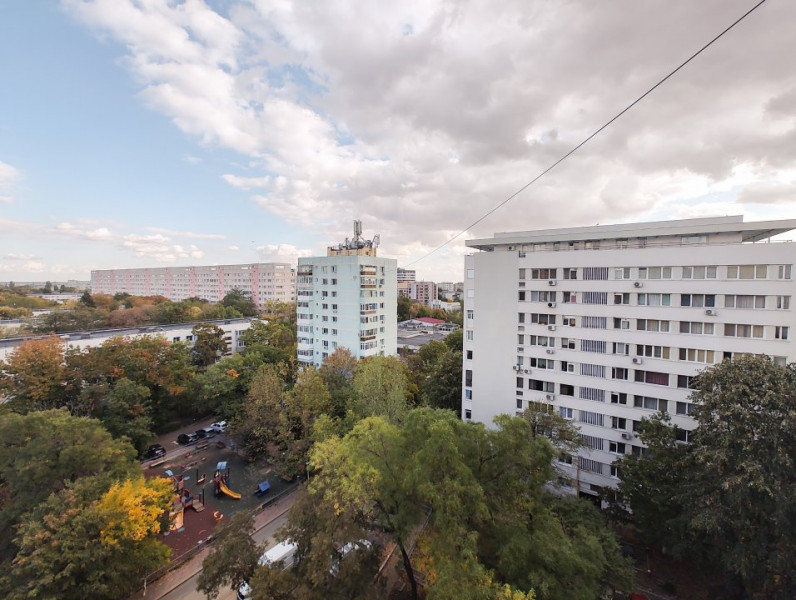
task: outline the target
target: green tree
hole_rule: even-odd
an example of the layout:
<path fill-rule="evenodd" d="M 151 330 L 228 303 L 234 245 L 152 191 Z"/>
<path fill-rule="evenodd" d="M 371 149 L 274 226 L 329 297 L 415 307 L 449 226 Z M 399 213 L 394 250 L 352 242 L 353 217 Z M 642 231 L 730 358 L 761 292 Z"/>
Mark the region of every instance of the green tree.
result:
<path fill-rule="evenodd" d="M 234 589 L 244 581 L 250 580 L 255 570 L 261 551 L 252 538 L 255 529 L 253 515 L 246 510 L 234 515 L 216 530 L 210 552 L 202 564 L 202 569 L 197 582 L 197 589 L 209 599 L 215 599 L 222 588 Z"/>
<path fill-rule="evenodd" d="M 94 308 L 95 304 L 91 294 L 88 290 L 85 290 L 80 299 L 80 303 L 87 307 Z"/>
<path fill-rule="evenodd" d="M 399 296 L 397 300 L 397 321 L 402 322 L 411 319 L 412 300 L 405 296 Z"/>
<path fill-rule="evenodd" d="M 237 311 L 243 317 L 254 316 L 258 313 L 256 307 L 250 296 L 250 294 L 241 290 L 234 288 L 227 293 L 222 300 L 221 303 L 224 307 L 231 308 Z"/>
<path fill-rule="evenodd" d="M 463 351 L 463 329 L 460 328 L 452 332 L 442 340 L 448 345 L 451 350 L 461 352 Z"/>
<path fill-rule="evenodd" d="M 271 445 L 276 444 L 279 436 L 281 415 L 284 405 L 284 382 L 276 365 L 264 364 L 259 368 L 252 381 L 243 410 L 232 420 L 232 429 L 243 437 L 247 453 L 251 456 L 267 456 Z"/>
<path fill-rule="evenodd" d="M 353 379 L 358 366 L 357 360 L 347 348 L 340 346 L 323 361 L 319 372 L 330 395 L 331 409 L 331 414 L 334 418 L 342 419 L 353 405 L 353 401 L 355 394 Z"/>
<path fill-rule="evenodd" d="M 410 385 L 408 368 L 399 360 L 393 357 L 374 356 L 360 361 L 353 379 L 353 386 L 355 391 L 354 412 L 359 418 L 376 415 L 384 416 L 392 422 L 399 423 L 409 408 L 409 400 L 413 394 Z"/>
<path fill-rule="evenodd" d="M 106 395 L 101 416 L 101 421 L 114 437 L 126 436 L 139 452 L 143 452 L 154 436 L 152 429 L 153 424 L 149 404 L 150 391 L 148 387 L 133 382 L 126 378 L 121 378 Z"/>
<path fill-rule="evenodd" d="M 224 330 L 216 325 L 208 323 L 199 323 L 192 328 L 192 334 L 194 338 L 194 344 L 192 352 L 193 362 L 200 367 L 206 367 L 213 364 L 228 351 Z"/>

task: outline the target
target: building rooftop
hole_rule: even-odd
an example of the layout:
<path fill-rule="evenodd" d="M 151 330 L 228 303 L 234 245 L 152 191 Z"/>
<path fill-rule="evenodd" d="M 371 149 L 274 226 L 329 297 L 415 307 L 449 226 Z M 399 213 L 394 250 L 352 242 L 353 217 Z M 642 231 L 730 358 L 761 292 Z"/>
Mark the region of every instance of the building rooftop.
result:
<path fill-rule="evenodd" d="M 732 216 L 606 225 L 513 232 L 500 232 L 489 238 L 466 240 L 466 246 L 482 250 L 490 250 L 497 246 L 572 241 L 589 241 L 644 237 L 695 236 L 715 234 L 733 234 L 739 236 L 739 242 L 757 242 L 796 229 L 796 219 L 752 222 L 745 223 L 742 216 Z"/>

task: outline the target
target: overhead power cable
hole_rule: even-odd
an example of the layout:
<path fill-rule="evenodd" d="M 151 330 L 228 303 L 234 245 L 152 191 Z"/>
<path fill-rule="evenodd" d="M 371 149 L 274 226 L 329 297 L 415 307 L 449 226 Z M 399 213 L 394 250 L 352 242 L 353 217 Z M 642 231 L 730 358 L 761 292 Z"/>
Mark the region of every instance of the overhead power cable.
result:
<path fill-rule="evenodd" d="M 505 205 L 572 155 L 654 91 L 688 64 L 767 1 L 761 0 L 683 62 L 595 131 L 542 171 L 530 181 L 482 215 L 458 233 L 426 254 L 415 260 L 406 264 L 403 268 L 411 266 L 429 257 L 446 246 L 483 221 Z"/>

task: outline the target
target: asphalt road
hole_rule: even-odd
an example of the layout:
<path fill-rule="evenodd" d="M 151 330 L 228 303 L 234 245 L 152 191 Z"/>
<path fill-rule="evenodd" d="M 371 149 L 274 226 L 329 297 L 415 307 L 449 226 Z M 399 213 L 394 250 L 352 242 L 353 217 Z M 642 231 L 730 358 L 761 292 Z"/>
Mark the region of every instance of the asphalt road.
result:
<path fill-rule="evenodd" d="M 205 600 L 205 596 L 196 590 L 196 586 L 199 574 L 198 573 L 161 598 L 161 600 Z M 266 543 L 265 549 L 268 549 L 276 544 L 278 540 L 273 537 L 276 530 L 283 526 L 288 521 L 288 513 L 286 512 L 275 519 L 253 534 L 253 538 L 256 543 L 261 544 Z M 217 600 L 235 600 L 235 590 L 227 589 L 222 589 Z"/>

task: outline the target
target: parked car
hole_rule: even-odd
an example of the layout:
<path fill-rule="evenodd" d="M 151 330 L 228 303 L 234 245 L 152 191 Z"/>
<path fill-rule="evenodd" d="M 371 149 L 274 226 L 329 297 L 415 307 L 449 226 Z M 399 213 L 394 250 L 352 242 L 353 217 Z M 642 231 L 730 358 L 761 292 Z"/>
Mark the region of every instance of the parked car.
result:
<path fill-rule="evenodd" d="M 204 429 L 197 429 L 194 434 L 197 439 L 202 439 L 206 437 L 207 437 L 207 435 Z"/>
<path fill-rule="evenodd" d="M 144 454 L 142 459 L 147 460 L 158 458 L 165 455 L 166 451 L 164 447 L 160 444 L 154 444 L 149 446 L 148 450 Z"/>
<path fill-rule="evenodd" d="M 218 421 L 220 422 L 215 422 L 210 425 L 209 429 L 211 429 L 216 433 L 223 433 L 227 427 L 227 422 L 225 421 Z"/>
<path fill-rule="evenodd" d="M 216 435 L 216 431 L 210 426 L 197 430 L 196 433 L 197 437 L 202 438 L 211 438 Z"/>
<path fill-rule="evenodd" d="M 197 440 L 196 434 L 192 433 L 188 434 L 183 433 L 183 434 L 178 435 L 176 442 L 183 445 L 189 445 L 194 444 Z"/>

